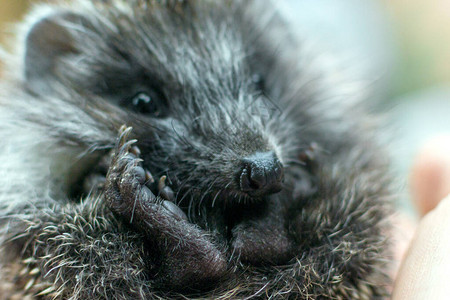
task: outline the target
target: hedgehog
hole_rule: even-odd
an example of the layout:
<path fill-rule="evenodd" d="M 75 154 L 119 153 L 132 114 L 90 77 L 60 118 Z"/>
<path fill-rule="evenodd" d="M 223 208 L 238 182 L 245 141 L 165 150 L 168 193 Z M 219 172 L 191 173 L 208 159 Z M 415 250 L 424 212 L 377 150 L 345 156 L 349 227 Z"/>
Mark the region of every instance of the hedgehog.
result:
<path fill-rule="evenodd" d="M 270 0 L 196 0 L 174 1 L 138 0 L 79 0 L 37 4 L 18 30 L 13 50 L 5 54 L 0 96 L 0 183 L 1 299 L 382 299 L 388 295 L 389 229 L 388 217 L 392 208 L 388 158 L 378 138 L 377 118 L 365 106 L 369 93 L 364 83 L 352 77 L 327 51 L 315 46 L 288 23 Z"/>

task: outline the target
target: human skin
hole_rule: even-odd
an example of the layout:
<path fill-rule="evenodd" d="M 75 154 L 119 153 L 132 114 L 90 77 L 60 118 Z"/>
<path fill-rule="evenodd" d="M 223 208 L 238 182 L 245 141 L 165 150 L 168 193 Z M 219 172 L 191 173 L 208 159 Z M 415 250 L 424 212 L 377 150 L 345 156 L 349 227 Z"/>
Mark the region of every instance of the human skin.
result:
<path fill-rule="evenodd" d="M 411 173 L 411 188 L 413 200 L 422 219 L 420 221 L 405 253 L 399 248 L 399 255 L 403 256 L 400 268 L 396 277 L 392 300 L 407 299 L 411 300 L 422 299 L 448 299 L 448 287 L 450 283 L 450 258 L 449 254 L 450 248 L 450 172 L 450 136 L 442 136 L 429 141 L 418 154 Z"/>

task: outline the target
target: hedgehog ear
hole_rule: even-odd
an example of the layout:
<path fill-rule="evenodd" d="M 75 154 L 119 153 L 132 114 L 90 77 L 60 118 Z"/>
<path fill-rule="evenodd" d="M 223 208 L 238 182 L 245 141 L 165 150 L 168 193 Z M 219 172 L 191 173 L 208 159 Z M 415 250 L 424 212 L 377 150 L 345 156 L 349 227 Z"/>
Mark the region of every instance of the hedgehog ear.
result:
<path fill-rule="evenodd" d="M 75 31 L 76 25 L 83 25 L 83 18 L 73 13 L 61 13 L 44 17 L 35 23 L 30 29 L 26 38 L 24 68 L 26 81 L 30 88 L 35 91 L 47 91 L 49 87 L 49 83 L 55 79 L 56 66 L 59 59 L 65 56 L 72 55 L 76 55 L 78 51 L 75 39 L 72 31 Z"/>

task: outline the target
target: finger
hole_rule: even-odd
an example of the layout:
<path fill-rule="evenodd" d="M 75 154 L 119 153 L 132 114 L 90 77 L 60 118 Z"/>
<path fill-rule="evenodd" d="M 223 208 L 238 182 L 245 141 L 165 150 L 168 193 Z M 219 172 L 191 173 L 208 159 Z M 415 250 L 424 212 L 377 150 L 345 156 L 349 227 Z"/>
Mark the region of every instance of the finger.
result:
<path fill-rule="evenodd" d="M 450 135 L 437 137 L 431 140 L 420 150 L 412 169 L 410 181 L 412 197 L 419 212 L 422 216 L 437 206 L 440 200 L 447 196 L 450 192 Z"/>
<path fill-rule="evenodd" d="M 448 299 L 448 288 L 450 285 L 450 257 L 449 253 L 450 245 L 450 195 L 440 203 L 437 207 L 424 217 L 421 221 L 400 268 L 395 285 L 392 299 L 407 299 L 411 300 L 420 299 Z"/>

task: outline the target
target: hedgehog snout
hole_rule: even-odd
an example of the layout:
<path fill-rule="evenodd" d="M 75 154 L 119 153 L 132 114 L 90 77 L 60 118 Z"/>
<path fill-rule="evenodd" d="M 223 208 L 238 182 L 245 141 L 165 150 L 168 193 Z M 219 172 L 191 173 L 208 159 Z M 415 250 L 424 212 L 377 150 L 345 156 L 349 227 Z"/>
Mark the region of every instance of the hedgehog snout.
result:
<path fill-rule="evenodd" d="M 241 191 L 252 197 L 258 197 L 270 195 L 281 191 L 284 178 L 284 167 L 274 152 L 271 151 L 267 152 L 258 152 L 242 159 L 242 168 L 239 175 L 239 186 Z"/>

